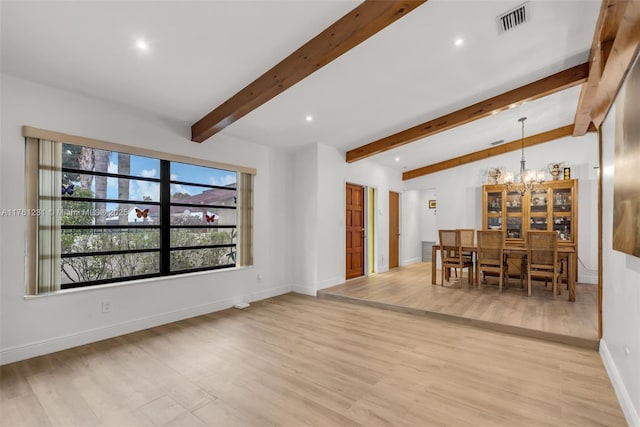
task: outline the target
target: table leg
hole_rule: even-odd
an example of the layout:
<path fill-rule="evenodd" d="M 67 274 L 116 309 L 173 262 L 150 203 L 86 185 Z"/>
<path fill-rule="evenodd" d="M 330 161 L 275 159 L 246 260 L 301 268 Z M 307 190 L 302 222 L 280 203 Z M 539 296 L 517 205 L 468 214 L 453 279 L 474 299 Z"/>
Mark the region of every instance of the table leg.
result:
<path fill-rule="evenodd" d="M 576 261 L 575 259 L 577 254 L 573 253 L 568 255 L 568 270 L 569 292 L 569 301 L 575 302 L 576 295 L 575 297 L 576 276 Z"/>
<path fill-rule="evenodd" d="M 436 260 L 437 262 L 436 253 L 436 249 L 434 245 L 432 248 L 432 266 L 431 270 L 432 280 L 432 285 L 436 285 Z"/>

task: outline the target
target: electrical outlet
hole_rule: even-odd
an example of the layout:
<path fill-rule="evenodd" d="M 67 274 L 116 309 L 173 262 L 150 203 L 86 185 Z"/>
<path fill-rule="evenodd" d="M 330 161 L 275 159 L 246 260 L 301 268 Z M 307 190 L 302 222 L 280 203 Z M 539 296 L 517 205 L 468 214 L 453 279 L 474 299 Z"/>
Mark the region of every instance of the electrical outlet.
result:
<path fill-rule="evenodd" d="M 261 281 L 262 280 L 262 276 L 261 274 L 257 274 L 257 281 Z"/>
<path fill-rule="evenodd" d="M 103 300 L 105 301 L 102 301 L 102 313 L 110 313 L 111 311 L 111 301 L 107 300 Z"/>

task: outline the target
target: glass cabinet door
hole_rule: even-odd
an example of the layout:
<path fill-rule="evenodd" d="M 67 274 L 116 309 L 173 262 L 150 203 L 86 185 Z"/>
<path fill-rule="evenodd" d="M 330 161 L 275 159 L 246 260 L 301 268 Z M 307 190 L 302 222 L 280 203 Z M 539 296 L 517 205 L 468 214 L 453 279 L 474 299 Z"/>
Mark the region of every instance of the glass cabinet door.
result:
<path fill-rule="evenodd" d="M 553 230 L 558 233 L 559 242 L 566 241 L 573 241 L 572 216 L 572 192 L 570 188 L 565 189 L 554 189 L 552 194 L 553 202 Z"/>
<path fill-rule="evenodd" d="M 502 192 L 489 192 L 487 195 L 487 212 L 492 213 L 502 213 Z"/>
<path fill-rule="evenodd" d="M 487 203 L 486 210 L 487 223 L 485 225 L 486 229 L 493 230 L 502 230 L 502 213 L 503 209 L 502 198 L 502 191 L 498 192 L 487 192 L 486 203 Z"/>
<path fill-rule="evenodd" d="M 554 215 L 553 226 L 553 230 L 557 232 L 559 241 L 572 241 L 572 232 L 571 215 Z"/>
<path fill-rule="evenodd" d="M 548 193 L 546 189 L 543 190 L 539 189 L 531 192 L 529 196 L 529 211 L 530 215 L 529 226 L 529 230 L 539 230 L 544 231 L 548 230 Z"/>
<path fill-rule="evenodd" d="M 522 239 L 523 237 L 522 219 L 523 205 L 523 198 L 521 194 L 517 192 L 507 192 L 506 200 L 507 222 L 506 239 Z"/>
<path fill-rule="evenodd" d="M 502 230 L 502 216 L 491 216 L 491 215 L 487 217 L 487 221 L 486 228 L 490 230 Z"/>
<path fill-rule="evenodd" d="M 552 194 L 553 200 L 553 213 L 562 212 L 571 212 L 572 200 L 571 189 L 554 189 Z"/>
<path fill-rule="evenodd" d="M 522 226 L 522 216 L 507 216 L 507 239 L 523 239 Z"/>
<path fill-rule="evenodd" d="M 519 193 L 515 192 L 508 192 L 507 195 L 506 207 L 507 213 L 522 213 L 522 197 Z"/>
<path fill-rule="evenodd" d="M 535 230 L 544 231 L 548 230 L 548 221 L 546 215 L 542 216 L 536 216 L 532 215 L 530 221 L 530 230 Z"/>

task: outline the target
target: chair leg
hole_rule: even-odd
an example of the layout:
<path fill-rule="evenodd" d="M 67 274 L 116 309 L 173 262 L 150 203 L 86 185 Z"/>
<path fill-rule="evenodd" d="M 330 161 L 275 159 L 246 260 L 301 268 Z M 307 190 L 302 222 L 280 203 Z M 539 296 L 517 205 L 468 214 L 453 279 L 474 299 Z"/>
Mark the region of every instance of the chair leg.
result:
<path fill-rule="evenodd" d="M 528 270 L 527 277 L 527 290 L 529 298 L 532 294 L 531 289 L 531 274 L 530 270 Z"/>
<path fill-rule="evenodd" d="M 499 292 L 502 292 L 503 288 L 503 279 L 504 273 L 501 268 L 499 275 Z"/>
<path fill-rule="evenodd" d="M 508 287 L 509 274 L 508 271 L 508 264 L 506 263 L 504 263 L 502 267 L 502 273 L 501 273 L 503 277 L 503 285 L 505 288 Z"/>
<path fill-rule="evenodd" d="M 471 282 L 473 288 L 474 285 L 475 286 L 476 279 L 477 275 L 476 269 L 477 267 L 473 265 L 471 267 L 471 277 L 473 278 Z"/>

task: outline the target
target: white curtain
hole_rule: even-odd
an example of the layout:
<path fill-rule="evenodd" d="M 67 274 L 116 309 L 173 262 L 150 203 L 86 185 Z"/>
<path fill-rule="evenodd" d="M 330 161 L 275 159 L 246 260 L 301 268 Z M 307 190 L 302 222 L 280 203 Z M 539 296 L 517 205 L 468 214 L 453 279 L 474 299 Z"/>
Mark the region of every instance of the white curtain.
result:
<path fill-rule="evenodd" d="M 238 194 L 238 199 L 237 207 L 238 211 L 237 240 L 237 264 L 243 266 L 253 265 L 252 251 L 253 219 L 253 175 L 246 173 L 238 173 L 238 182 L 237 186 Z"/>
<path fill-rule="evenodd" d="M 61 265 L 60 267 L 61 243 L 61 188 L 62 180 L 61 165 L 62 159 L 61 150 L 62 144 L 55 141 L 40 139 L 38 154 L 39 167 L 38 198 L 40 213 L 38 217 L 38 236 L 37 251 L 38 255 L 37 272 L 37 294 L 60 291 Z"/>

